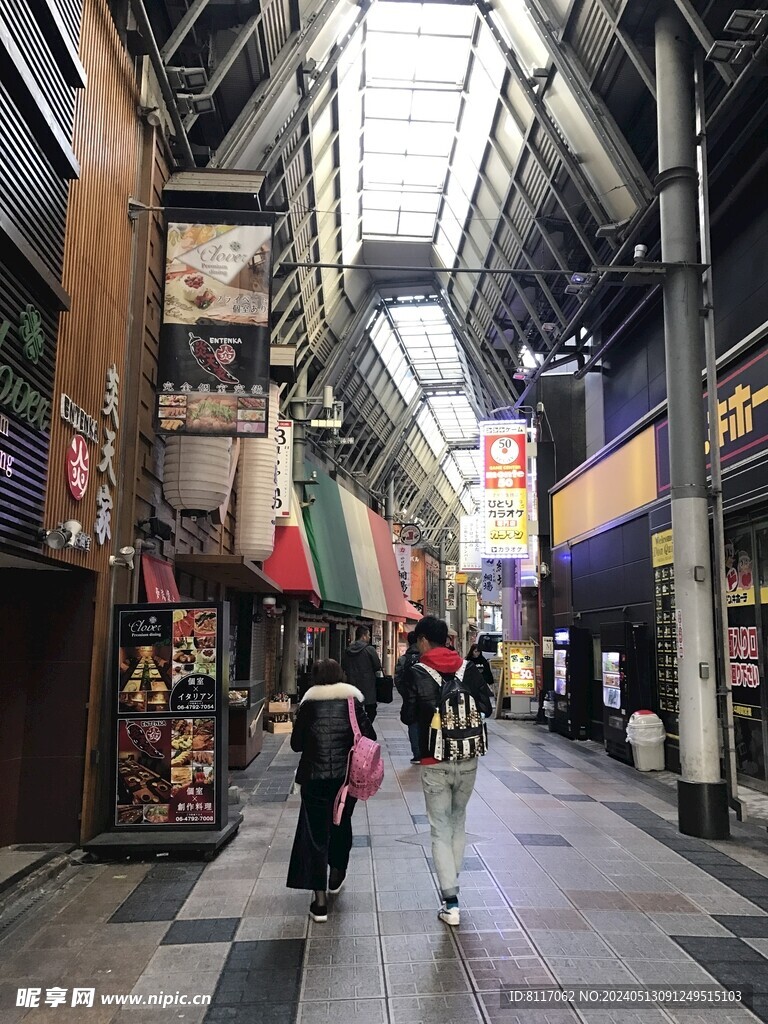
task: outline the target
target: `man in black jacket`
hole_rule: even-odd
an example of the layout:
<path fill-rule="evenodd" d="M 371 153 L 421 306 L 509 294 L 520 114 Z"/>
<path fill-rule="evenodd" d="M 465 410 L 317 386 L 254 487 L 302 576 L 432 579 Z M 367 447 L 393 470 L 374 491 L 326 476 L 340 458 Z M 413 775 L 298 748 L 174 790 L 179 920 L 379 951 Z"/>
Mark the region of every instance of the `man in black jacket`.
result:
<path fill-rule="evenodd" d="M 411 667 L 418 662 L 420 655 L 416 642 L 416 632 L 411 630 L 408 634 L 408 647 L 406 651 L 398 660 L 395 671 L 394 682 L 400 696 L 405 699 Z M 420 764 L 420 751 L 418 726 L 415 722 L 408 726 L 408 734 L 412 753 L 411 764 Z"/>
<path fill-rule="evenodd" d="M 356 639 L 345 651 L 342 657 L 342 667 L 348 683 L 358 688 L 363 694 L 366 713 L 371 723 L 376 719 L 377 706 L 376 679 L 384 676 L 378 653 L 371 643 L 371 635 L 369 627 L 360 625 L 356 629 Z"/>
<path fill-rule="evenodd" d="M 422 768 L 422 783 L 431 831 L 433 857 L 443 900 L 438 916 L 444 923 L 454 926 L 460 925 L 458 877 L 462 866 L 466 837 L 466 807 L 473 791 L 477 772 L 477 758 L 460 761 L 438 761 L 429 754 L 429 734 L 432 717 L 440 702 L 442 687 L 428 670 L 433 670 L 443 682 L 453 678 L 464 663 L 460 655 L 445 646 L 448 634 L 446 622 L 428 615 L 414 628 L 421 660 L 411 667 L 400 719 L 405 725 L 417 724 Z M 461 685 L 473 698 L 478 711 L 487 718 L 492 709 L 488 691 L 481 674 L 474 665 L 467 662 Z"/>

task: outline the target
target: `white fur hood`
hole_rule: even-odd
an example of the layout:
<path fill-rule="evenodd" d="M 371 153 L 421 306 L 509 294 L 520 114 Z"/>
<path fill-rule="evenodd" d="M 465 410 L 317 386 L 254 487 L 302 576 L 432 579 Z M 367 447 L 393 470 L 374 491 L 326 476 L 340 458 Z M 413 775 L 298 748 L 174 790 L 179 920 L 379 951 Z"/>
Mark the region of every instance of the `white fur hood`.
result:
<path fill-rule="evenodd" d="M 316 685 L 309 688 L 301 700 L 302 704 L 307 701 L 313 701 L 346 700 L 352 697 L 361 703 L 364 703 L 364 697 L 360 690 L 355 687 L 342 682 L 332 684 Z"/>

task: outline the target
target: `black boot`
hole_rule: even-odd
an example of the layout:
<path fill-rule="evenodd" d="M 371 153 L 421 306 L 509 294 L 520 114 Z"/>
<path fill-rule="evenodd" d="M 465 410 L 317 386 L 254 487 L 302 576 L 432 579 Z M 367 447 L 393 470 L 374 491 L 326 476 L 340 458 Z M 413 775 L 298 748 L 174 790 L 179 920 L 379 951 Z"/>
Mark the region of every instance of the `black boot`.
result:
<path fill-rule="evenodd" d="M 315 897 L 310 906 L 309 913 L 313 921 L 320 923 L 326 922 L 328 918 L 328 911 L 326 893 L 323 891 L 315 891 Z"/>

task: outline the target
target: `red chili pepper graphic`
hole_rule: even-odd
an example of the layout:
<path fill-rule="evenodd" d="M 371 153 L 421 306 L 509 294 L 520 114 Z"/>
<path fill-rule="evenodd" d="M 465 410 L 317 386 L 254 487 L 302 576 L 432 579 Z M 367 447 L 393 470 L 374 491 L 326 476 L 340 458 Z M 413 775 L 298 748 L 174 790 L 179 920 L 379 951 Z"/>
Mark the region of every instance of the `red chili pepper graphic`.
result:
<path fill-rule="evenodd" d="M 126 727 L 128 736 L 135 747 L 152 758 L 163 758 L 162 752 L 157 751 L 153 744 L 149 741 L 143 728 L 135 723 L 129 723 Z"/>
<path fill-rule="evenodd" d="M 212 345 L 205 340 L 190 333 L 190 339 L 189 343 L 191 352 L 200 367 L 223 383 L 238 384 L 239 380 L 228 371 L 219 361 Z"/>

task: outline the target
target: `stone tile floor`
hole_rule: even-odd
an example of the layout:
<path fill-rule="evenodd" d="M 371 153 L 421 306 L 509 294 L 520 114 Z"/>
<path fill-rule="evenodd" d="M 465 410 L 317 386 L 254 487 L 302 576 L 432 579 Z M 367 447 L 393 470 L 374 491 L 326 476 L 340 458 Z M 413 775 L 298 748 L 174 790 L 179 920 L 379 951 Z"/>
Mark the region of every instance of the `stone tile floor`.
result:
<path fill-rule="evenodd" d="M 354 812 L 355 839 L 348 880 L 325 925 L 307 920 L 308 896 L 285 889 L 285 875 L 300 799 L 289 795 L 296 759 L 284 736 L 266 736 L 264 752 L 247 771 L 232 776 L 243 792 L 244 823 L 236 839 L 211 864 L 91 864 L 70 866 L 15 919 L 0 920 L 0 1021 L 4 1024 L 51 1022 L 86 1024 L 220 1024 L 332 1024 L 357 1021 L 375 1024 L 737 1024 L 768 1018 L 768 838 L 763 831 L 734 824 L 732 841 L 714 844 L 679 835 L 670 780 L 645 777 L 608 759 L 596 745 L 572 743 L 530 723 L 492 722 L 491 751 L 482 761 L 468 817 L 468 845 L 462 881 L 462 926 L 451 931 L 436 919 L 438 900 L 420 780 L 394 706 L 381 711 L 376 724 L 388 758 L 383 791 Z M 557 985 L 753 986 L 749 1006 L 624 1007 L 505 1006 L 500 988 Z M 94 1007 L 69 1006 L 74 987 L 96 990 Z M 40 1006 L 17 1006 L 18 989 L 40 989 Z M 107 1004 L 103 995 L 144 997 L 144 1005 Z M 176 996 L 211 996 L 210 1006 L 180 1004 Z M 44 1003 L 54 989 L 67 990 L 63 1006 Z M 145 1002 L 162 995 L 171 1000 L 165 1008 Z"/>

